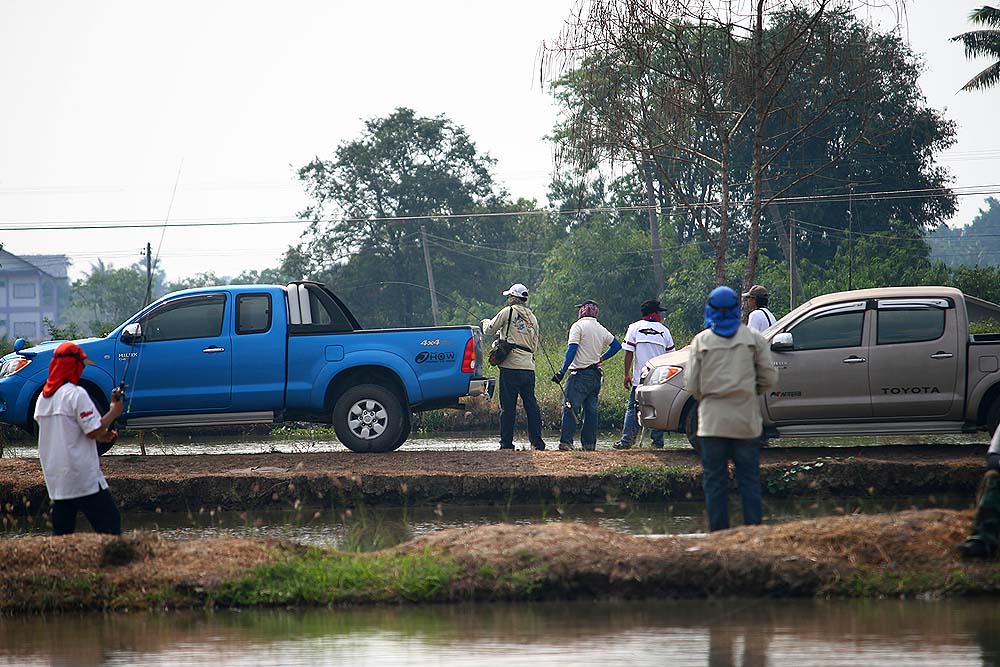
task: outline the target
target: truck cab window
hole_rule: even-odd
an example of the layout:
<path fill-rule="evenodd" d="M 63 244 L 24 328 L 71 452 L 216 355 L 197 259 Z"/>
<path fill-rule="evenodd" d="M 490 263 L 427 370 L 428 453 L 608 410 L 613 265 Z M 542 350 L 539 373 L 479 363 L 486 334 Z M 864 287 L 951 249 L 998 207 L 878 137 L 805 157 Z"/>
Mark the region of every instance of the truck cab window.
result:
<path fill-rule="evenodd" d="M 269 294 L 245 294 L 237 296 L 237 320 L 236 331 L 237 335 L 261 333 L 267 332 L 271 326 L 271 299 Z"/>
<path fill-rule="evenodd" d="M 150 342 L 184 339 L 219 337 L 222 331 L 226 295 L 220 294 L 213 295 L 183 299 L 166 304 L 146 317 L 142 323 L 143 341 Z"/>
<path fill-rule="evenodd" d="M 290 298 L 290 306 L 292 310 L 289 333 L 303 335 L 352 332 L 355 328 L 351 320 L 333 297 L 319 286 L 310 284 L 295 286 Z"/>
<path fill-rule="evenodd" d="M 845 312 L 823 313 L 807 319 L 794 326 L 790 331 L 793 337 L 794 345 L 794 350 L 809 350 L 854 347 L 860 346 L 862 341 L 864 314 L 864 309 Z"/>
<path fill-rule="evenodd" d="M 938 308 L 917 308 L 907 309 L 878 310 L 877 318 L 877 344 L 882 345 L 936 340 L 943 335 L 945 326 L 945 310 Z"/>

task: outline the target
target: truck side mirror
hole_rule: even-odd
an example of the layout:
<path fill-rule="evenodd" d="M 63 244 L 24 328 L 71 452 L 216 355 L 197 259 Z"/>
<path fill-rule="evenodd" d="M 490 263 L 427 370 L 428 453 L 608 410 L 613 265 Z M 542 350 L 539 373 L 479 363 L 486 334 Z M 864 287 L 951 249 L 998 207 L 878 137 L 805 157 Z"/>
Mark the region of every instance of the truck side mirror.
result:
<path fill-rule="evenodd" d="M 774 336 L 771 341 L 771 351 L 786 351 L 794 349 L 793 335 L 789 332 L 781 332 Z"/>
<path fill-rule="evenodd" d="M 126 344 L 131 345 L 140 341 L 142 337 L 142 330 L 139 322 L 133 322 L 125 326 L 121 334 L 121 341 Z"/>

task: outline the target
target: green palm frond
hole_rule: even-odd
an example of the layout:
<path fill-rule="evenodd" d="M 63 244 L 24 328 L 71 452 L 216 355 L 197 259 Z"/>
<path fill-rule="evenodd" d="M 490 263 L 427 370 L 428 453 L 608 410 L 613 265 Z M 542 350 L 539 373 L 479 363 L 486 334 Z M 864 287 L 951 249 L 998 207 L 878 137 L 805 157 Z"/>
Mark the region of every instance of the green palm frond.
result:
<path fill-rule="evenodd" d="M 1000 60 L 985 69 L 974 77 L 962 87 L 962 90 L 969 91 L 986 89 L 995 86 L 1000 80 Z"/>
<path fill-rule="evenodd" d="M 974 23 L 987 26 L 1000 27 L 1000 8 L 988 6 L 983 6 L 970 13 L 969 20 Z"/>
<path fill-rule="evenodd" d="M 981 57 L 1000 58 L 1000 30 L 992 29 L 970 31 L 953 37 L 949 40 L 963 43 L 966 58 Z M 982 71 L 961 88 L 966 91 L 986 89 L 995 86 L 1000 80 L 1000 59 Z M 973 11 L 969 16 L 969 20 L 973 23 L 992 28 L 1000 28 L 1000 9 L 989 6 L 983 6 Z"/>
<path fill-rule="evenodd" d="M 1000 57 L 1000 31 L 992 30 L 984 30 L 982 31 L 971 31 L 957 36 L 950 39 L 950 41 L 958 41 L 962 42 L 965 48 L 965 54 L 967 58 L 979 57 L 980 56 Z"/>

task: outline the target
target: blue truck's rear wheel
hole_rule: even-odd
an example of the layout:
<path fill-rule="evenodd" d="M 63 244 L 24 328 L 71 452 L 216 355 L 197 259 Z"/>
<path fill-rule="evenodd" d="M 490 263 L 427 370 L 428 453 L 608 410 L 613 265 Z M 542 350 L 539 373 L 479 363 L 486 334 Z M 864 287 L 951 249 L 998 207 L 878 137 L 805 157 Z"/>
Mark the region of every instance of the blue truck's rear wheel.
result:
<path fill-rule="evenodd" d="M 356 452 L 386 452 L 396 450 L 406 438 L 402 436 L 408 415 L 396 394 L 381 385 L 371 384 L 365 384 L 352 387 L 343 393 L 335 404 L 333 412 L 333 425 L 339 440 L 349 449 Z"/>

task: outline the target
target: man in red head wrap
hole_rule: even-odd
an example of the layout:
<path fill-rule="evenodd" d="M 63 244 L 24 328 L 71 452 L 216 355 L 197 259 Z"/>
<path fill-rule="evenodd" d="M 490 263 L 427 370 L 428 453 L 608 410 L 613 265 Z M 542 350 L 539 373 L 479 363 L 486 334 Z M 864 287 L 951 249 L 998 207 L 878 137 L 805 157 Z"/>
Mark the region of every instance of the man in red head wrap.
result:
<path fill-rule="evenodd" d="M 49 375 L 35 409 L 34 417 L 38 424 L 39 455 L 52 508 L 51 517 L 54 535 L 74 533 L 77 513 L 82 510 L 96 533 L 121 534 L 121 516 L 101 471 L 95 442 L 111 442 L 118 434 L 109 426 L 122 412 L 123 405 L 117 389 L 112 392 L 110 410 L 102 417 L 85 389 L 78 384 L 85 366 L 93 363 L 79 346 L 71 342 L 64 342 L 56 348 L 49 369 Z"/>

